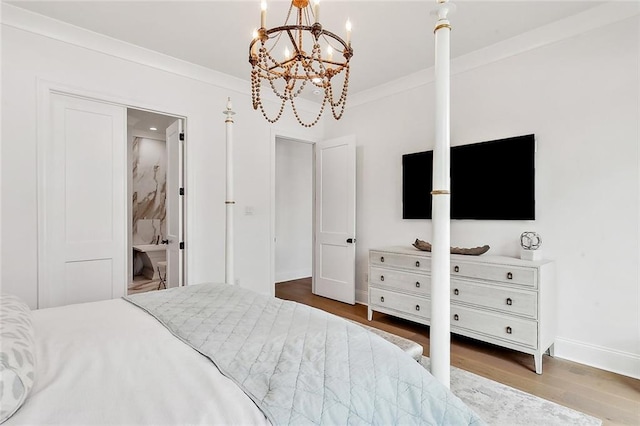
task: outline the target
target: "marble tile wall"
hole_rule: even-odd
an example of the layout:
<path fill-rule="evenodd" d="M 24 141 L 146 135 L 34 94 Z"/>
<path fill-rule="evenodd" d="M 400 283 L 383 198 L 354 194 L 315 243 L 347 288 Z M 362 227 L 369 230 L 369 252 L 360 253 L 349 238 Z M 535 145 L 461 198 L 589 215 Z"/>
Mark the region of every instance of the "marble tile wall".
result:
<path fill-rule="evenodd" d="M 162 240 L 166 235 L 166 171 L 167 165 L 165 141 L 137 137 L 133 139 L 132 154 L 132 182 L 133 190 L 132 203 L 132 240 L 133 244 L 154 244 L 158 239 Z"/>

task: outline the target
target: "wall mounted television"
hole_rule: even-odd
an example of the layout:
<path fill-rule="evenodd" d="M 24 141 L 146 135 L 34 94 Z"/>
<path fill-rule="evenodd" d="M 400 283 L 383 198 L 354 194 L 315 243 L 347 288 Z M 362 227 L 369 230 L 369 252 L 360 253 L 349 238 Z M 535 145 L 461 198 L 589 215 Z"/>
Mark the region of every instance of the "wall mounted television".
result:
<path fill-rule="evenodd" d="M 535 220 L 535 135 L 522 136 L 459 146 L 451 147 L 451 219 L 500 220 Z M 402 187 L 403 219 L 432 219 L 432 198 L 433 150 L 402 155 Z"/>

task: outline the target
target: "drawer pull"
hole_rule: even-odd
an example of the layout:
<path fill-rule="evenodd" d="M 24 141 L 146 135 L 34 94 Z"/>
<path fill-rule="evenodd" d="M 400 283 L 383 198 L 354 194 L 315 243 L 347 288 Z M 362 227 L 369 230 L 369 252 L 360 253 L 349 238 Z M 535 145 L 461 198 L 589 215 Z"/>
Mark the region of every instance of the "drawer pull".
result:
<path fill-rule="evenodd" d="M 511 280 L 512 278 L 513 280 L 513 274 L 510 272 L 508 272 L 507 275 L 507 279 Z"/>
<path fill-rule="evenodd" d="M 459 315 L 457 314 L 454 315 L 454 320 L 457 321 L 459 320 Z"/>
<path fill-rule="evenodd" d="M 416 288 L 420 288 L 420 282 L 416 282 L 415 284 Z"/>
<path fill-rule="evenodd" d="M 507 328 L 506 326 L 506 333 L 508 334 L 512 334 L 512 328 L 508 326 Z"/>
<path fill-rule="evenodd" d="M 416 261 L 415 264 L 416 267 L 420 267 L 420 262 L 418 261 Z"/>
<path fill-rule="evenodd" d="M 454 295 L 459 295 L 459 290 L 458 289 L 454 289 Z"/>
<path fill-rule="evenodd" d="M 420 311 L 420 306 L 418 305 L 416 305 L 415 309 L 417 310 L 415 311 Z"/>
<path fill-rule="evenodd" d="M 384 302 L 384 297 L 380 297 L 380 301 L 383 302 Z"/>
<path fill-rule="evenodd" d="M 380 259 L 381 263 L 385 263 L 383 262 L 385 261 L 383 256 L 381 256 Z"/>
<path fill-rule="evenodd" d="M 510 306 L 513 304 L 511 303 L 513 303 L 511 298 L 507 298 L 506 300 L 506 304 Z"/>
<path fill-rule="evenodd" d="M 381 275 L 380 277 L 380 281 L 384 281 L 384 275 Z"/>
<path fill-rule="evenodd" d="M 454 266 L 454 272 L 457 272 L 455 273 L 459 272 L 459 266 L 455 265 L 457 266 Z"/>

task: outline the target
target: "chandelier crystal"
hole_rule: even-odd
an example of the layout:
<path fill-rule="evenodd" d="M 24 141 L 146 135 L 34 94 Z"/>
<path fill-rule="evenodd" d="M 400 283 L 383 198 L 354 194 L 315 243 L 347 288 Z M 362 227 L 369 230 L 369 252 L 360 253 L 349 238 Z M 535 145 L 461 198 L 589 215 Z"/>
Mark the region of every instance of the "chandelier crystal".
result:
<path fill-rule="evenodd" d="M 269 122 L 274 123 L 282 116 L 286 103 L 290 103 L 297 121 L 304 127 L 310 127 L 316 124 L 322 115 L 327 104 L 330 106 L 334 119 L 339 120 L 343 115 L 347 97 L 349 74 L 349 62 L 353 54 L 350 41 L 351 33 L 351 23 L 347 20 L 346 29 L 346 41 L 335 34 L 324 29 L 319 21 L 320 9 L 318 0 L 311 6 L 308 0 L 292 0 L 284 25 L 270 29 L 266 29 L 266 1 L 262 0 L 261 28 L 254 31 L 253 39 L 250 44 L 249 61 L 252 65 L 251 78 L 253 109 L 259 109 Z M 314 95 L 324 94 L 318 114 L 312 122 L 303 121 L 296 107 L 296 100 L 306 89 L 310 89 Z M 272 119 L 265 110 L 261 96 L 261 90 L 266 87 L 270 88 L 280 100 L 279 111 Z M 335 99 L 334 86 L 340 86 L 339 97 Z"/>

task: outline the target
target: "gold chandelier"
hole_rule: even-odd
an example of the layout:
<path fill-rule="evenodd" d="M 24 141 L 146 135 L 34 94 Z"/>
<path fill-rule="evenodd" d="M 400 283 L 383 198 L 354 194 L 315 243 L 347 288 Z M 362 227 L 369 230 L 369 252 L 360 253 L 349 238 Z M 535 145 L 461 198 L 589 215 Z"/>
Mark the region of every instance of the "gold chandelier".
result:
<path fill-rule="evenodd" d="M 350 41 L 351 31 L 351 23 L 347 20 L 346 29 L 347 33 L 346 42 L 334 33 L 324 30 L 319 21 L 319 0 L 315 0 L 314 5 L 310 5 L 308 0 L 292 0 L 284 26 L 266 29 L 266 0 L 262 0 L 261 29 L 255 30 L 250 45 L 249 61 L 252 66 L 251 77 L 253 109 L 260 109 L 265 118 L 273 124 L 282 116 L 286 102 L 290 102 L 297 121 L 304 127 L 310 127 L 316 124 L 322 115 L 327 104 L 331 107 L 333 116 L 337 121 L 342 117 L 346 103 L 349 75 L 349 62 L 353 54 Z M 303 122 L 295 105 L 296 98 L 304 92 L 305 88 L 310 88 L 315 95 L 324 94 L 319 112 L 312 122 Z M 270 118 L 265 110 L 261 97 L 261 91 L 263 84 L 271 89 L 280 100 L 280 108 L 274 119 Z M 333 82 L 336 86 L 342 82 L 339 99 L 334 99 Z M 288 23 L 294 14 L 296 23 Z M 284 49 L 280 50 L 281 45 L 287 45 Z"/>

